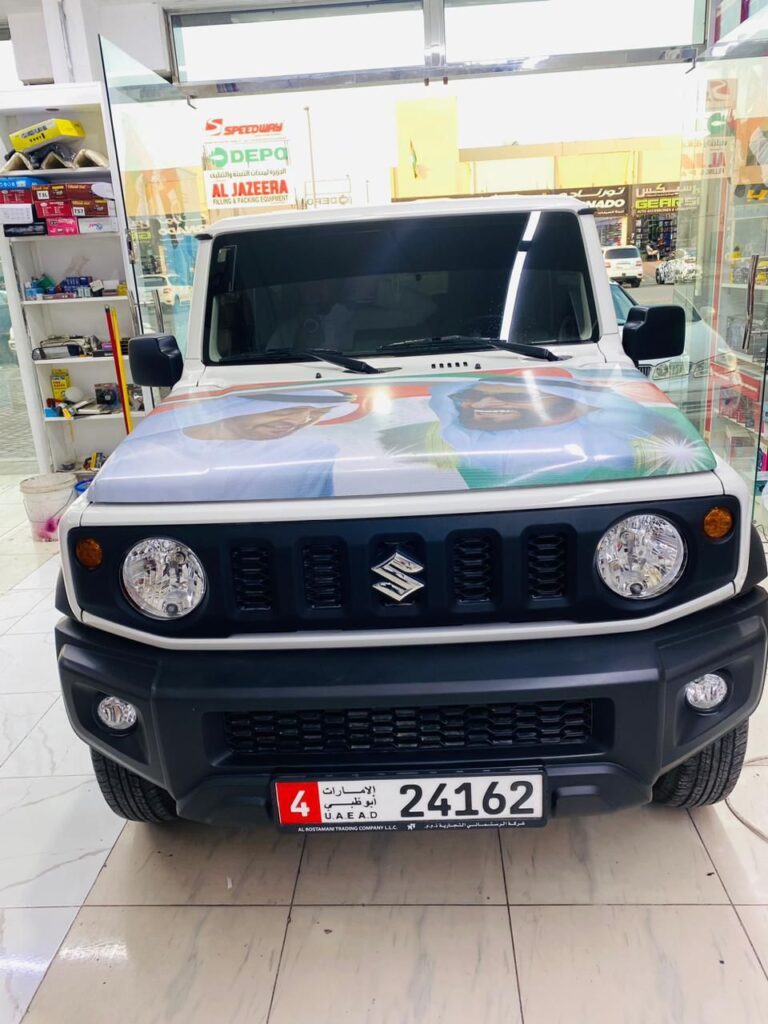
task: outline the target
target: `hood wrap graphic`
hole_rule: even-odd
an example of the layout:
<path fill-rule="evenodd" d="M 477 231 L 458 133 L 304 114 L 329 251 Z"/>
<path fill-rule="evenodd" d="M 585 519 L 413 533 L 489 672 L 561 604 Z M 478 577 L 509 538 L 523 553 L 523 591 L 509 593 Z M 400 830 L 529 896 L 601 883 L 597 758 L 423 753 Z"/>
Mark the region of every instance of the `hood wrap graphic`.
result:
<path fill-rule="evenodd" d="M 291 499 L 336 496 L 369 496 L 477 489 L 525 487 L 684 474 L 715 468 L 714 456 L 687 419 L 639 372 L 621 367 L 571 371 L 545 367 L 486 373 L 433 374 L 428 376 L 357 378 L 288 385 L 244 385 L 226 389 L 200 388 L 175 393 L 131 434 L 108 460 L 89 490 L 91 500 L 102 503 L 144 503 Z"/>

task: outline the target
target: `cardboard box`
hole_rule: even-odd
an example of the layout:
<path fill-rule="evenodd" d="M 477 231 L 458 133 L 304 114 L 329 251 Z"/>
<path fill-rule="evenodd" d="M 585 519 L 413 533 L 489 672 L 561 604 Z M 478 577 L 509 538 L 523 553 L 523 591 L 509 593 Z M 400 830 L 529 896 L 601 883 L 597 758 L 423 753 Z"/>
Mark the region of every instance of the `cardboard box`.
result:
<path fill-rule="evenodd" d="M 105 181 L 96 181 L 92 182 L 73 182 L 39 185 L 33 189 L 35 199 L 40 201 L 55 200 L 61 200 L 114 199 L 114 191 L 111 182 Z"/>
<path fill-rule="evenodd" d="M 116 217 L 98 217 L 94 218 L 82 217 L 78 219 L 79 230 L 80 234 L 118 233 L 118 223 Z"/>
<path fill-rule="evenodd" d="M 25 224 L 32 223 L 33 219 L 33 206 L 30 204 L 17 204 L 4 204 L 0 205 L 0 223 L 5 224 Z"/>
<path fill-rule="evenodd" d="M 84 138 L 86 133 L 82 124 L 77 121 L 61 118 L 52 118 L 10 133 L 9 138 L 10 144 L 14 150 L 21 152 L 35 149 L 59 139 Z"/>
<path fill-rule="evenodd" d="M 72 210 L 72 203 L 64 201 L 37 201 L 34 203 L 36 216 L 42 219 L 65 217 L 70 217 L 73 215 Z"/>
<path fill-rule="evenodd" d="M 113 201 L 98 199 L 91 199 L 87 200 L 74 200 L 71 204 L 72 215 L 79 217 L 114 217 L 116 212 L 116 208 Z"/>
<path fill-rule="evenodd" d="M 0 177 L 0 191 L 17 189 L 30 188 L 43 183 L 40 178 L 36 178 L 32 176 L 22 174 L 17 176 L 4 176 Z"/>
<path fill-rule="evenodd" d="M 32 203 L 32 189 L 8 189 L 0 191 L 0 204 L 15 204 L 19 203 L 28 204 Z"/>
<path fill-rule="evenodd" d="M 47 227 L 44 221 L 36 221 L 32 223 L 22 224 L 8 224 L 4 225 L 4 233 L 6 237 L 18 237 L 43 236 L 47 234 Z"/>
<path fill-rule="evenodd" d="M 78 220 L 73 217 L 46 218 L 47 231 L 48 235 L 54 236 L 79 234 Z"/>

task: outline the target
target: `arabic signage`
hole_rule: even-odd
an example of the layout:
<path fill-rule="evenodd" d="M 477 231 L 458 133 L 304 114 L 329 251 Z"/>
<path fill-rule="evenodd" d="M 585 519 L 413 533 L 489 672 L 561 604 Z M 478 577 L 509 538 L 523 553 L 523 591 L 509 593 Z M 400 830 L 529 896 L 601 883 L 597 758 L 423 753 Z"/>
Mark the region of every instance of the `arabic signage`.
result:
<path fill-rule="evenodd" d="M 679 183 L 663 183 L 635 185 L 633 191 L 633 208 L 636 216 L 656 215 L 662 213 L 676 212 L 680 204 L 679 189 Z"/>
<path fill-rule="evenodd" d="M 599 186 L 554 190 L 547 194 L 562 195 L 569 195 L 581 201 L 594 210 L 596 217 L 610 217 L 615 218 L 627 215 L 629 206 L 629 187 L 625 185 L 614 185 L 612 186 Z"/>
<path fill-rule="evenodd" d="M 725 136 L 712 136 L 702 139 L 686 140 L 683 145 L 681 163 L 681 180 L 702 179 L 722 179 L 730 176 L 733 153 L 733 139 Z"/>
<path fill-rule="evenodd" d="M 211 118 L 205 122 L 205 140 L 203 146 L 203 163 L 206 197 L 209 210 L 222 209 L 292 206 L 295 202 L 294 191 L 289 180 L 290 164 L 289 145 L 282 122 L 231 124 L 220 118 Z"/>

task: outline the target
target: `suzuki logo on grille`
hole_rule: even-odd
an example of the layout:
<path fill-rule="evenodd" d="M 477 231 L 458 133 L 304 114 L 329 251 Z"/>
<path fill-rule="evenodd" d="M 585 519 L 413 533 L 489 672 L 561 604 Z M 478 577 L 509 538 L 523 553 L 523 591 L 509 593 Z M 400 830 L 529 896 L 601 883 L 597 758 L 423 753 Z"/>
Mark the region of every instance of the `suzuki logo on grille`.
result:
<path fill-rule="evenodd" d="M 391 556 L 378 565 L 372 568 L 373 572 L 382 577 L 382 581 L 373 584 L 373 589 L 398 602 L 414 594 L 426 585 L 422 582 L 413 578 L 414 574 L 421 573 L 425 567 L 404 555 L 398 549 Z"/>

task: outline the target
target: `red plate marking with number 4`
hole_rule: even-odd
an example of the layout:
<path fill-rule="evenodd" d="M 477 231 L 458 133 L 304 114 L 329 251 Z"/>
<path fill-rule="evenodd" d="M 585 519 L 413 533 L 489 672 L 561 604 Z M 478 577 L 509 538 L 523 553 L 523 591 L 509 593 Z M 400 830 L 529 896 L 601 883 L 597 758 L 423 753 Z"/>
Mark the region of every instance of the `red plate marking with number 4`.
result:
<path fill-rule="evenodd" d="M 322 824 L 319 788 L 318 783 L 314 781 L 305 782 L 280 782 L 275 785 L 280 823 L 285 825 Z"/>

